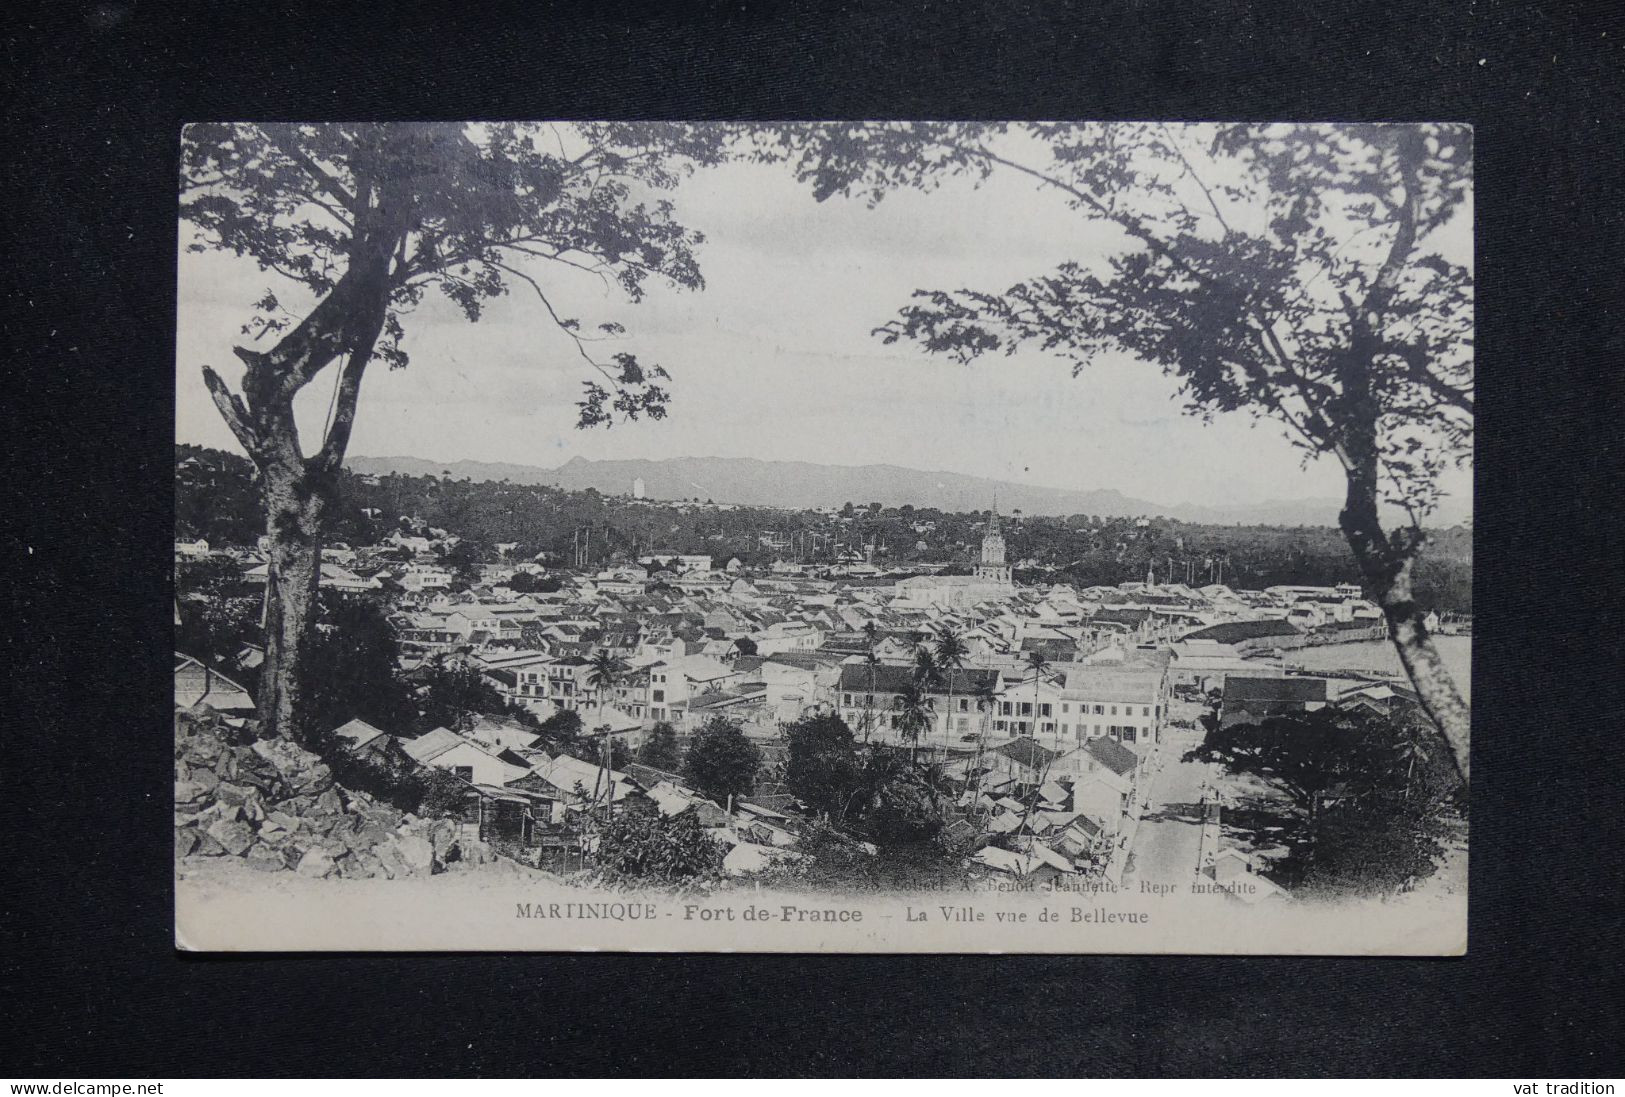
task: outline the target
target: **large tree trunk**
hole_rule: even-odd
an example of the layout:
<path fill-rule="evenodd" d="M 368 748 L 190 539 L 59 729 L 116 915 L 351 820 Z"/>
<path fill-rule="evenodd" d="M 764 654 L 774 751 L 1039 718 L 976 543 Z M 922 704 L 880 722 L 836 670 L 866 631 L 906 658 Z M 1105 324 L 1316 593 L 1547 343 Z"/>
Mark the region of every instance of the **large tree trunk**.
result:
<path fill-rule="evenodd" d="M 389 266 L 405 224 L 400 209 L 380 209 L 372 215 L 379 228 L 354 246 L 349 269 L 303 321 L 268 352 L 233 348 L 246 367 L 243 381 L 244 399 L 232 393 L 214 369 L 204 366 L 203 378 L 217 407 L 261 475 L 268 544 L 265 649 L 256 707 L 263 735 L 296 739 L 317 729 L 300 728 L 305 671 L 300 659 L 313 623 L 319 581 L 322 519 L 349 444 L 362 379 L 385 320 L 390 297 Z M 306 458 L 303 453 L 294 411 L 295 397 L 318 373 L 337 361 L 339 370 L 332 417 L 318 453 Z"/>
<path fill-rule="evenodd" d="M 1379 506 L 1382 459 L 1379 429 L 1381 410 L 1375 387 L 1374 364 L 1383 351 L 1380 335 L 1402 271 L 1417 238 L 1419 190 L 1416 173 L 1425 153 L 1418 132 L 1401 127 L 1394 152 L 1403 196 L 1396 218 L 1396 231 L 1386 257 L 1361 305 L 1350 309 L 1351 344 L 1339 370 L 1342 387 L 1338 412 L 1337 452 L 1345 468 L 1348 492 L 1339 522 L 1363 575 L 1366 592 L 1383 610 L 1394 645 L 1424 708 L 1442 737 L 1464 784 L 1469 778 L 1470 712 L 1433 644 L 1412 592 L 1412 568 L 1425 539 L 1419 528 L 1409 527 L 1386 534 L 1381 525 Z"/>
<path fill-rule="evenodd" d="M 264 729 L 284 737 L 307 738 L 315 729 L 301 727 L 304 674 L 301 656 L 314 621 L 320 572 L 322 514 L 325 506 L 324 494 L 313 486 L 307 473 L 273 469 L 263 475 L 269 539 L 265 624 L 265 652 L 256 711 Z"/>
<path fill-rule="evenodd" d="M 1464 783 L 1469 779 L 1470 711 L 1434 645 L 1412 591 L 1412 570 L 1423 538 L 1410 529 L 1386 536 L 1380 524 L 1375 476 L 1349 472 L 1347 499 L 1339 521 L 1363 576 L 1366 593 L 1383 610 L 1393 644 L 1427 714 L 1437 728 Z"/>

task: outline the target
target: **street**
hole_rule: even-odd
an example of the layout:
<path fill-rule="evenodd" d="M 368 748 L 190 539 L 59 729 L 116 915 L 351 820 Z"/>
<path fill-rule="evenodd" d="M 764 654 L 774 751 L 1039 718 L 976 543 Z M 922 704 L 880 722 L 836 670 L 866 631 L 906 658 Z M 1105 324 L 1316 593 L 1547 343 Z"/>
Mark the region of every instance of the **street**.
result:
<path fill-rule="evenodd" d="M 1203 732 L 1199 729 L 1166 728 L 1160 753 L 1164 761 L 1161 771 L 1152 779 L 1151 802 L 1141 819 L 1132 850 L 1132 858 L 1125 873 L 1125 882 L 1140 879 L 1161 882 L 1187 882 L 1196 874 L 1201 834 L 1200 796 L 1203 783 L 1215 780 L 1217 767 L 1209 763 L 1182 762 L 1183 753 L 1201 743 Z"/>

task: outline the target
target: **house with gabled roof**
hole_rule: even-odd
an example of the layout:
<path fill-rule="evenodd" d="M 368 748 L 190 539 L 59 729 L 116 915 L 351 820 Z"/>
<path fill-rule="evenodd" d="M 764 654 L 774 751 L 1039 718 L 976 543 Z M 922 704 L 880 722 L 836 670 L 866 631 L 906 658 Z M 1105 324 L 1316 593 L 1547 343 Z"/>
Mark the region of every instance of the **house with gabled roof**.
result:
<path fill-rule="evenodd" d="M 1144 759 L 1135 751 L 1116 741 L 1105 738 L 1089 739 L 1078 752 L 1084 761 L 1078 772 L 1085 775 L 1093 775 L 1099 773 L 1110 773 L 1126 782 L 1131 787 L 1138 779 Z"/>
<path fill-rule="evenodd" d="M 1203 868 L 1200 873 L 1213 881 L 1212 887 L 1219 892 L 1247 905 L 1290 900 L 1290 894 L 1272 881 L 1258 873 L 1252 857 L 1234 847 L 1225 847 L 1216 854 L 1212 864 Z"/>
<path fill-rule="evenodd" d="M 1054 762 L 1063 755 L 1059 752 L 1043 746 L 1029 736 L 1015 738 L 989 748 L 984 755 L 992 771 L 1012 777 L 1021 785 L 1038 785 L 1047 780 Z"/>
<path fill-rule="evenodd" d="M 1070 860 L 1036 840 L 1028 840 L 1021 851 L 1013 851 L 994 846 L 985 847 L 975 853 L 970 860 L 998 875 L 1009 876 L 1038 886 L 1075 873 L 1075 868 Z"/>
<path fill-rule="evenodd" d="M 539 734 L 515 719 L 482 714 L 477 716 L 465 735 L 481 745 L 498 752 L 523 750 L 535 746 L 541 738 Z"/>
<path fill-rule="evenodd" d="M 445 770 L 471 784 L 500 786 L 526 775 L 527 769 L 498 757 L 499 752 L 483 746 L 447 728 L 439 727 L 417 738 L 403 741 L 402 746 L 407 755 L 419 764 Z"/>
<path fill-rule="evenodd" d="M 381 760 L 392 755 L 404 756 L 393 736 L 359 718 L 354 718 L 333 730 L 332 735 L 349 753 L 359 757 Z"/>
<path fill-rule="evenodd" d="M 692 810 L 703 827 L 712 828 L 730 826 L 730 818 L 724 809 L 713 801 L 701 796 L 689 787 L 677 782 L 663 781 L 648 788 L 646 794 L 663 815 L 675 816 Z"/>
<path fill-rule="evenodd" d="M 642 795 L 642 786 L 628 774 L 617 770 L 604 770 L 600 765 L 580 760 L 568 755 L 562 754 L 534 766 L 530 773 L 540 777 L 552 787 L 590 801 L 595 797 L 600 804 L 606 801 L 606 793 L 612 793 L 613 802 L 618 803 L 630 797 Z"/>
<path fill-rule="evenodd" d="M 188 709 L 200 703 L 220 713 L 249 713 L 255 709 L 255 701 L 242 686 L 190 656 L 176 652 L 175 657 L 174 684 L 174 700 L 176 709 Z"/>
<path fill-rule="evenodd" d="M 1110 836 L 1101 824 L 1086 812 L 1074 812 L 1071 821 L 1053 840 L 1052 844 L 1057 851 L 1076 861 L 1086 860 L 1095 854 L 1110 849 Z"/>
<path fill-rule="evenodd" d="M 841 661 L 837 656 L 821 652 L 792 651 L 772 655 L 760 661 L 754 672 L 767 689 L 767 703 L 780 721 L 793 721 L 811 706 L 827 702 L 834 696 L 841 673 Z"/>
<path fill-rule="evenodd" d="M 319 584 L 321 588 L 348 593 L 360 593 L 382 589 L 382 582 L 375 576 L 365 578 L 338 564 L 324 561 L 320 565 Z M 260 584 L 267 582 L 268 563 L 249 569 L 243 576 L 245 581 Z"/>
<path fill-rule="evenodd" d="M 720 717 L 744 725 L 773 726 L 772 713 L 768 710 L 766 686 L 759 682 L 740 682 L 691 697 L 688 702 L 682 730 L 686 733 L 693 733 L 713 718 Z"/>

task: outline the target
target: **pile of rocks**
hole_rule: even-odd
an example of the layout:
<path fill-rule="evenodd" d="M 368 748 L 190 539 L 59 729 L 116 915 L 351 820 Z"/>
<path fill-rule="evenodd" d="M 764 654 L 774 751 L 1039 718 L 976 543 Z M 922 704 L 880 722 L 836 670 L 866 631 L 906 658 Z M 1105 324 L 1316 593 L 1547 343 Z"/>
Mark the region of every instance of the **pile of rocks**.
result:
<path fill-rule="evenodd" d="M 331 770 L 317 755 L 280 738 L 241 743 L 238 734 L 207 712 L 178 712 L 176 725 L 174 810 L 176 858 L 220 856 L 241 857 L 253 868 L 269 872 L 292 871 L 306 877 L 389 878 L 430 874 L 491 863 L 497 858 L 487 844 L 461 837 L 453 820 L 420 818 L 335 784 Z"/>

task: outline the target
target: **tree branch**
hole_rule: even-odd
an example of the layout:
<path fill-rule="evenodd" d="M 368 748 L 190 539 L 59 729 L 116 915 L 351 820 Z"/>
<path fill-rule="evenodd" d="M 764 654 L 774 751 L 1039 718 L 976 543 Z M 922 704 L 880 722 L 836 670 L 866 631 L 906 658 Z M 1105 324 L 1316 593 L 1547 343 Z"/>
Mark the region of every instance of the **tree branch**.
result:
<path fill-rule="evenodd" d="M 587 350 L 581 337 L 566 325 L 537 281 L 527 274 L 497 260 L 487 259 L 486 262 L 519 278 L 530 286 L 543 304 L 557 327 L 573 340 L 580 357 L 607 379 L 619 391 L 625 391 L 619 379 L 605 366 L 593 359 Z"/>
<path fill-rule="evenodd" d="M 1474 412 L 1474 398 L 1468 390 L 1453 385 L 1439 377 L 1429 368 L 1426 353 L 1417 347 L 1396 346 L 1391 348 L 1392 353 L 1405 367 L 1405 376 L 1430 391 L 1444 403 L 1454 407 L 1471 416 Z"/>
<path fill-rule="evenodd" d="M 1202 192 L 1211 208 L 1216 219 L 1227 236 L 1231 234 L 1232 230 L 1222 213 L 1211 191 L 1198 175 L 1183 151 L 1175 142 L 1166 124 L 1158 123 L 1165 140 L 1180 161 L 1186 173 Z"/>
<path fill-rule="evenodd" d="M 1361 305 L 1361 310 L 1373 334 L 1381 329 L 1380 315 L 1397 288 L 1405 260 L 1416 242 L 1419 198 L 1416 171 L 1421 152 L 1419 134 L 1411 130 L 1401 133 L 1395 148 L 1395 153 L 1404 195 L 1396 211 L 1397 221 L 1395 236 Z"/>
<path fill-rule="evenodd" d="M 336 390 L 333 419 L 321 448 L 311 462 L 317 471 L 334 474 L 342 465 L 353 428 L 362 376 L 372 355 L 372 345 L 352 351 L 343 366 Z"/>
<path fill-rule="evenodd" d="M 271 124 L 261 123 L 258 127 L 277 151 L 290 160 L 354 215 L 360 212 L 357 197 L 349 192 L 340 181 L 305 152 L 293 138 L 296 127 L 288 124 Z"/>
<path fill-rule="evenodd" d="M 205 365 L 202 369 L 203 379 L 213 401 L 229 428 L 250 457 L 259 465 L 263 462 L 264 452 L 249 411 L 240 397 L 232 393 L 224 381 L 212 367 Z"/>

